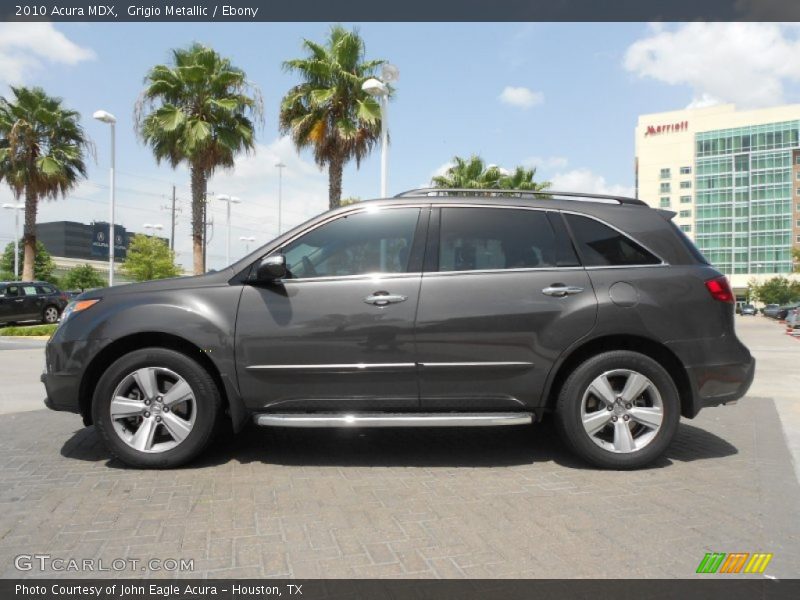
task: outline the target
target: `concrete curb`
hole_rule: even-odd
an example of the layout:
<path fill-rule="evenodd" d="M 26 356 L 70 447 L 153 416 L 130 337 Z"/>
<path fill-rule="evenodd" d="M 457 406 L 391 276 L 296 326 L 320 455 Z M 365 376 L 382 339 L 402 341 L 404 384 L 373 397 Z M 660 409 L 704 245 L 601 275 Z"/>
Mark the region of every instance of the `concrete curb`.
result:
<path fill-rule="evenodd" d="M 50 335 L 40 336 L 20 336 L 4 335 L 0 335 L 0 339 L 21 340 L 49 340 L 51 336 Z"/>

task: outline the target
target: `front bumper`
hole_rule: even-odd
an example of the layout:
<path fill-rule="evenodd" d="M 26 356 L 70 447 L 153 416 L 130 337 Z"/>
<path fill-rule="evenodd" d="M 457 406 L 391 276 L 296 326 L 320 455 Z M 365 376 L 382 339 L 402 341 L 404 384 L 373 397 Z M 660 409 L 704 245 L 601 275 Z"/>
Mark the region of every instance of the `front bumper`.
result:
<path fill-rule="evenodd" d="M 40 378 L 46 390 L 45 406 L 53 410 L 71 412 L 83 415 L 85 423 L 87 419 L 86 407 L 81 398 L 81 385 L 87 367 L 97 355 L 111 341 L 107 339 L 65 341 L 61 339 L 58 330 L 48 343 L 45 350 L 45 370 Z"/>

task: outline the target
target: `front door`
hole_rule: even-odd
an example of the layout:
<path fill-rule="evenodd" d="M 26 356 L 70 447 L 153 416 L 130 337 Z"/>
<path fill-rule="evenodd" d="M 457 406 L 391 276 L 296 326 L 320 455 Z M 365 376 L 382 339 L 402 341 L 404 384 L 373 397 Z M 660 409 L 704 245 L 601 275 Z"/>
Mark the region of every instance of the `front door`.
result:
<path fill-rule="evenodd" d="M 26 296 L 22 284 L 11 284 L 6 287 L 5 294 L 3 298 L 0 317 L 5 321 L 23 321 L 32 318 L 32 306 L 26 300 Z"/>
<path fill-rule="evenodd" d="M 434 410 L 521 410 L 538 406 L 548 373 L 561 352 L 592 329 L 596 318 L 596 298 L 586 271 L 580 266 L 560 215 L 556 212 L 508 207 L 446 207 L 432 217 L 431 238 L 421 292 L 417 323 L 417 345 L 422 409 Z"/>
<path fill-rule="evenodd" d="M 419 406 L 414 339 L 414 322 L 421 281 L 422 249 L 429 211 L 414 207 L 393 207 L 380 210 L 364 209 L 341 216 L 291 240 L 282 249 L 289 273 L 282 281 L 265 285 L 247 285 L 242 293 L 236 326 L 236 351 L 239 382 L 246 403 L 250 409 L 275 411 L 412 410 Z"/>

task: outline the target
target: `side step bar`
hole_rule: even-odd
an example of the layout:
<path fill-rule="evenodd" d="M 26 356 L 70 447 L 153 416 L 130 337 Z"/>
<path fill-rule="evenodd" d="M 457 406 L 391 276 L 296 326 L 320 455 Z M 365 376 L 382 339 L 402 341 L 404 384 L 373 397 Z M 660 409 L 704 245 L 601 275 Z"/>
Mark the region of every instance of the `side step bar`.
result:
<path fill-rule="evenodd" d="M 506 413 L 370 413 L 352 414 L 338 413 L 256 414 L 253 418 L 258 426 L 269 426 L 303 428 L 340 427 L 443 427 L 520 425 L 532 423 L 533 417 L 532 413 L 522 412 L 510 412 Z"/>

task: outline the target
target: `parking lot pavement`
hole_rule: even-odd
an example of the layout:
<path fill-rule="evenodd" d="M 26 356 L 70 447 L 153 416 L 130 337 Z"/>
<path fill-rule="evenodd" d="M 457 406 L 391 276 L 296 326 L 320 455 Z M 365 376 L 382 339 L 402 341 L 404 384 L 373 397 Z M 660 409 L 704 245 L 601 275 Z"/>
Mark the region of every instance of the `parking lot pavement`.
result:
<path fill-rule="evenodd" d="M 42 409 L 45 390 L 39 379 L 44 367 L 44 347 L 46 342 L 42 340 L 12 339 L 0 337 L 0 414 L 13 413 L 22 411 Z"/>
<path fill-rule="evenodd" d="M 652 468 L 634 472 L 612 472 L 587 469 L 562 450 L 551 425 L 493 429 L 336 431 L 248 429 L 237 437 L 219 440 L 202 459 L 184 469 L 163 472 L 130 470 L 109 457 L 93 428 L 83 428 L 77 415 L 35 410 L 0 416 L 0 577 L 53 576 L 53 571 L 16 571 L 13 560 L 16 555 L 42 553 L 61 558 L 102 559 L 107 567 L 113 559 L 194 559 L 194 570 L 179 576 L 243 577 L 692 577 L 705 552 L 773 552 L 766 576 L 795 577 L 800 560 L 800 493 L 776 407 L 791 395 L 775 381 L 759 383 L 764 363 L 760 358 L 756 390 L 772 389 L 778 399 L 751 395 L 735 406 L 707 409 L 696 420 L 682 421 L 677 439 L 661 462 Z M 740 324 L 742 335 L 764 340 L 768 352 L 774 324 L 754 320 Z M 177 576 L 166 571 L 86 572 L 69 576 Z"/>
<path fill-rule="evenodd" d="M 505 429 L 320 431 L 247 429 L 242 435 L 216 444 L 199 462 L 177 471 L 135 471 L 110 459 L 93 428 L 83 429 L 77 416 L 47 411 L 16 413 L 0 420 L 0 577 L 43 576 L 53 572 L 18 572 L 12 559 L 19 554 L 47 553 L 54 557 L 115 559 L 194 558 L 194 576 L 223 577 L 691 577 L 705 552 L 773 552 L 766 574 L 777 577 L 796 576 L 800 557 L 800 494 L 772 399 L 752 397 L 736 406 L 708 410 L 693 422 L 684 422 L 666 458 L 653 468 L 636 472 L 605 472 L 584 468 L 563 451 L 549 425 Z"/>
<path fill-rule="evenodd" d="M 785 334 L 785 326 L 773 320 L 762 317 L 746 317 L 736 316 L 737 334 L 748 347 L 757 360 L 756 376 L 749 392 L 753 396 L 773 397 L 781 422 L 786 440 L 793 458 L 796 476 L 800 481 L 800 337 L 796 338 Z"/>

